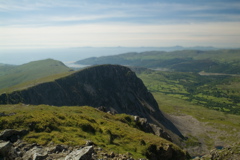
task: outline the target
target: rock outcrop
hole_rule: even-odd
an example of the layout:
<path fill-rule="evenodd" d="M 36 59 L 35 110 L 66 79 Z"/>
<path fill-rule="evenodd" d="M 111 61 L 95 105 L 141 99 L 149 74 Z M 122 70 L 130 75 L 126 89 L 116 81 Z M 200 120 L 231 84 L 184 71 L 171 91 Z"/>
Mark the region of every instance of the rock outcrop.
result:
<path fill-rule="evenodd" d="M 48 156 L 48 152 L 43 148 L 38 146 L 34 146 L 33 148 L 27 151 L 22 153 L 23 155 L 22 159 L 28 159 L 39 160 L 43 160 L 47 158 Z"/>
<path fill-rule="evenodd" d="M 15 104 L 19 103 L 39 105 L 40 104 L 45 104 L 59 106 L 83 106 L 85 105 L 95 107 L 105 106 L 110 112 L 124 113 L 132 115 L 137 115 L 146 118 L 150 123 L 154 123 L 162 128 L 166 128 L 181 137 L 181 133 L 178 130 L 162 113 L 159 109 L 158 105 L 151 93 L 147 89 L 139 78 L 129 68 L 117 65 L 102 65 L 88 68 L 77 72 L 69 76 L 56 80 L 52 82 L 44 83 L 31 87 L 27 89 L 13 92 L 14 93 L 0 95 L 0 104 Z"/>
<path fill-rule="evenodd" d="M 138 116 L 134 116 L 134 120 L 136 123 L 139 129 L 143 131 L 148 133 L 152 133 L 158 136 L 168 140 L 171 141 L 172 141 L 172 140 L 169 134 L 163 130 L 163 129 L 156 125 L 151 123 L 148 123 L 147 119 L 145 118 L 141 118 Z"/>
<path fill-rule="evenodd" d="M 28 132 L 27 130 L 23 130 L 19 131 L 11 129 L 8 129 L 4 130 L 4 131 L 0 133 L 0 140 L 9 141 L 13 143 L 14 142 L 15 142 L 21 137 L 27 134 Z"/>
<path fill-rule="evenodd" d="M 73 159 L 76 160 L 74 159 L 79 160 L 88 160 L 92 159 L 92 155 L 94 152 L 93 146 L 86 146 L 86 147 L 79 149 L 73 150 L 70 154 L 66 156 L 65 160 L 71 160 Z"/>
<path fill-rule="evenodd" d="M 1 142 L 0 145 L 0 156 L 3 157 L 8 157 L 9 156 L 8 153 L 11 149 L 12 145 L 11 142 L 7 141 L 3 141 L 5 142 Z"/>

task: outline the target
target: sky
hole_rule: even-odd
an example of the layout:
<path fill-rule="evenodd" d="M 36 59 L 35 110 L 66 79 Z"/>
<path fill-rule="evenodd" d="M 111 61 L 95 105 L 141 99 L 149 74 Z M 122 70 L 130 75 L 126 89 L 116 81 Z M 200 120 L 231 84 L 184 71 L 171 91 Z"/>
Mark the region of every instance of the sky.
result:
<path fill-rule="evenodd" d="M 33 48 L 53 48 L 76 47 L 84 47 L 88 46 L 97 47 L 114 47 L 118 46 L 131 47 L 155 47 L 174 46 L 178 45 L 188 47 L 195 46 L 231 47 L 240 48 L 240 0 L 141 0 L 0 0 L 0 53 L 2 49 Z"/>

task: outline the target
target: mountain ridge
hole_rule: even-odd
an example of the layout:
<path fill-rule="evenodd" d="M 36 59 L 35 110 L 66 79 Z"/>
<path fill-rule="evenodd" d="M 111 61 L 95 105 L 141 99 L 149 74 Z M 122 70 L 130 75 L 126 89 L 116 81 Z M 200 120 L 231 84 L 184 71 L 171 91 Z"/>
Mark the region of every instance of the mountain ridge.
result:
<path fill-rule="evenodd" d="M 129 68 L 117 65 L 101 65 L 87 68 L 72 74 L 66 77 L 58 79 L 52 82 L 43 83 L 23 90 L 17 91 L 7 94 L 7 93 L 0 95 L 0 104 L 16 104 L 20 103 L 37 105 L 41 104 L 45 104 L 59 106 L 67 105 L 70 106 L 84 106 L 86 105 L 96 107 L 104 106 L 109 110 L 113 112 L 135 115 L 146 118 L 151 122 L 172 132 L 181 137 L 182 135 L 174 125 L 167 119 L 163 115 L 159 108 L 157 103 L 151 93 L 147 91 L 147 89 L 139 78 L 137 78 L 134 72 L 129 69 Z"/>
<path fill-rule="evenodd" d="M 240 60 L 240 49 L 227 49 L 223 50 L 206 50 L 208 51 L 200 50 L 183 50 L 167 52 L 165 51 L 151 51 L 143 52 L 137 53 L 139 52 L 133 52 L 116 55 L 111 56 L 93 57 L 82 60 L 76 61 L 75 64 L 88 65 L 111 64 L 116 64 L 130 66 L 143 67 L 157 69 L 167 69 L 172 71 L 191 72 L 199 72 L 203 71 L 208 72 L 236 74 L 239 74 Z"/>

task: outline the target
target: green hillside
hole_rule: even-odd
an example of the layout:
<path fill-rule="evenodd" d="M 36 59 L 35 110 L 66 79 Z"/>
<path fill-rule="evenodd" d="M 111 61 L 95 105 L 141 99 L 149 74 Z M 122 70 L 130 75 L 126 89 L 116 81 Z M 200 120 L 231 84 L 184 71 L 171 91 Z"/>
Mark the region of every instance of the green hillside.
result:
<path fill-rule="evenodd" d="M 69 72 L 71 71 L 71 69 L 64 65 L 62 62 L 50 59 L 48 59 L 44 60 L 36 61 L 21 65 L 17 66 L 0 66 L 0 74 L 2 74 L 0 77 L 0 92 L 1 90 L 3 91 L 7 90 L 11 87 L 18 85 L 22 83 L 26 83 L 26 85 L 29 85 L 29 81 L 34 81 L 38 79 L 43 78 L 54 75 Z"/>
<path fill-rule="evenodd" d="M 116 55 L 114 56 L 94 57 L 83 60 L 78 61 L 75 63 L 84 65 L 107 64 L 117 64 L 135 66 L 150 68 L 161 69 L 166 69 L 175 71 L 188 72 L 201 72 L 199 71 L 212 72 L 222 73 L 239 74 L 240 72 L 239 70 L 240 66 L 240 49 L 235 49 L 237 50 L 231 49 L 233 50 L 214 50 L 208 51 L 188 50 L 167 52 L 161 51 L 153 51 L 138 53 L 129 53 Z"/>
<path fill-rule="evenodd" d="M 152 154 L 159 154 L 162 152 L 162 157 L 167 157 L 170 149 L 173 152 L 172 159 L 186 159 L 186 154 L 178 146 L 166 140 L 152 134 L 146 133 L 138 129 L 138 125 L 134 120 L 132 116 L 121 114 L 112 115 L 108 113 L 103 112 L 91 107 L 58 107 L 42 105 L 38 106 L 14 105 L 2 105 L 0 108 L 0 112 L 10 116 L 2 116 L 0 119 L 0 126 L 1 130 L 9 128 L 18 129 L 27 129 L 31 131 L 24 138 L 27 142 L 45 145 L 50 143 L 61 144 L 66 144 L 72 146 L 83 145 L 90 140 L 96 145 L 103 148 L 109 152 L 121 153 L 122 154 L 128 153 L 132 154 L 134 158 L 143 158 L 148 157 Z M 159 149 L 159 153 L 153 149 Z M 165 149 L 165 155 L 163 154 Z"/>
<path fill-rule="evenodd" d="M 169 72 L 157 71 L 146 69 L 135 69 L 139 78 L 141 78 L 146 86 L 150 92 L 155 93 L 162 93 L 166 95 L 188 101 L 194 104 L 200 105 L 211 109 L 220 111 L 228 113 L 240 115 L 240 77 L 224 76 L 225 75 L 219 76 L 202 76 L 198 74 L 194 73 L 176 72 Z"/>
<path fill-rule="evenodd" d="M 8 71 L 16 67 L 14 65 L 2 64 L 0 62 L 0 76 L 2 76 L 8 73 Z"/>

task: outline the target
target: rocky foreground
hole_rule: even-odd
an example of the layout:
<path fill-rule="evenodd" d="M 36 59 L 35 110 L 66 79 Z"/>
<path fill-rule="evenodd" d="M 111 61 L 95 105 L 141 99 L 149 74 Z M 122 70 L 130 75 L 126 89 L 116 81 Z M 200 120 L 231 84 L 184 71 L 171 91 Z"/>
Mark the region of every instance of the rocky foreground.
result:
<path fill-rule="evenodd" d="M 46 146 L 42 146 L 35 143 L 28 143 L 21 140 L 21 137 L 28 133 L 27 129 L 19 131 L 11 129 L 7 129 L 0 133 L 0 160 L 101 160 L 134 160 L 134 159 L 130 153 L 123 154 L 119 154 L 112 152 L 108 152 L 97 146 L 91 141 L 86 141 L 86 144 L 82 146 L 78 146 L 58 145 L 51 143 Z M 221 149 L 222 150 L 216 149 L 212 150 L 210 153 L 201 157 L 195 157 L 194 160 L 238 160 L 240 156 L 240 143 Z M 148 159 L 153 160 L 158 160 L 162 159 L 166 160 L 175 159 L 178 157 L 174 157 L 174 152 L 171 145 L 159 148 L 154 152 L 147 154 Z M 145 160 L 147 159 L 141 158 L 138 160 Z"/>
<path fill-rule="evenodd" d="M 74 147 L 66 145 L 56 145 L 51 143 L 47 146 L 42 146 L 35 143 L 31 143 L 23 142 L 20 138 L 29 132 L 27 130 L 23 130 L 19 131 L 11 129 L 8 129 L 3 131 L 0 135 L 0 159 L 9 160 L 93 160 L 102 159 L 109 160 L 107 159 L 120 160 L 135 160 L 132 158 L 130 153 L 122 154 L 117 154 L 113 152 L 108 153 L 88 140 L 84 146 L 76 146 Z M 171 145 L 169 145 L 157 149 L 153 152 L 148 154 L 147 157 L 152 160 L 156 160 L 164 158 L 165 159 L 174 159 L 174 151 Z M 151 149 L 154 150 L 154 148 Z M 145 159 L 140 159 L 143 160 Z"/>
<path fill-rule="evenodd" d="M 65 145 L 56 145 L 52 144 L 46 147 L 38 145 L 35 143 L 31 144 L 18 140 L 18 141 L 14 143 L 8 142 L 10 141 L 5 142 L 1 142 L 0 145 L 1 159 L 12 160 L 66 160 L 84 160 L 107 159 L 122 159 L 122 160 L 126 159 L 133 160 L 133 159 L 130 154 L 124 154 L 126 155 L 118 154 L 114 154 L 116 153 L 112 152 L 109 154 L 105 152 L 100 148 L 99 148 L 88 142 L 85 146 L 72 147 Z"/>

